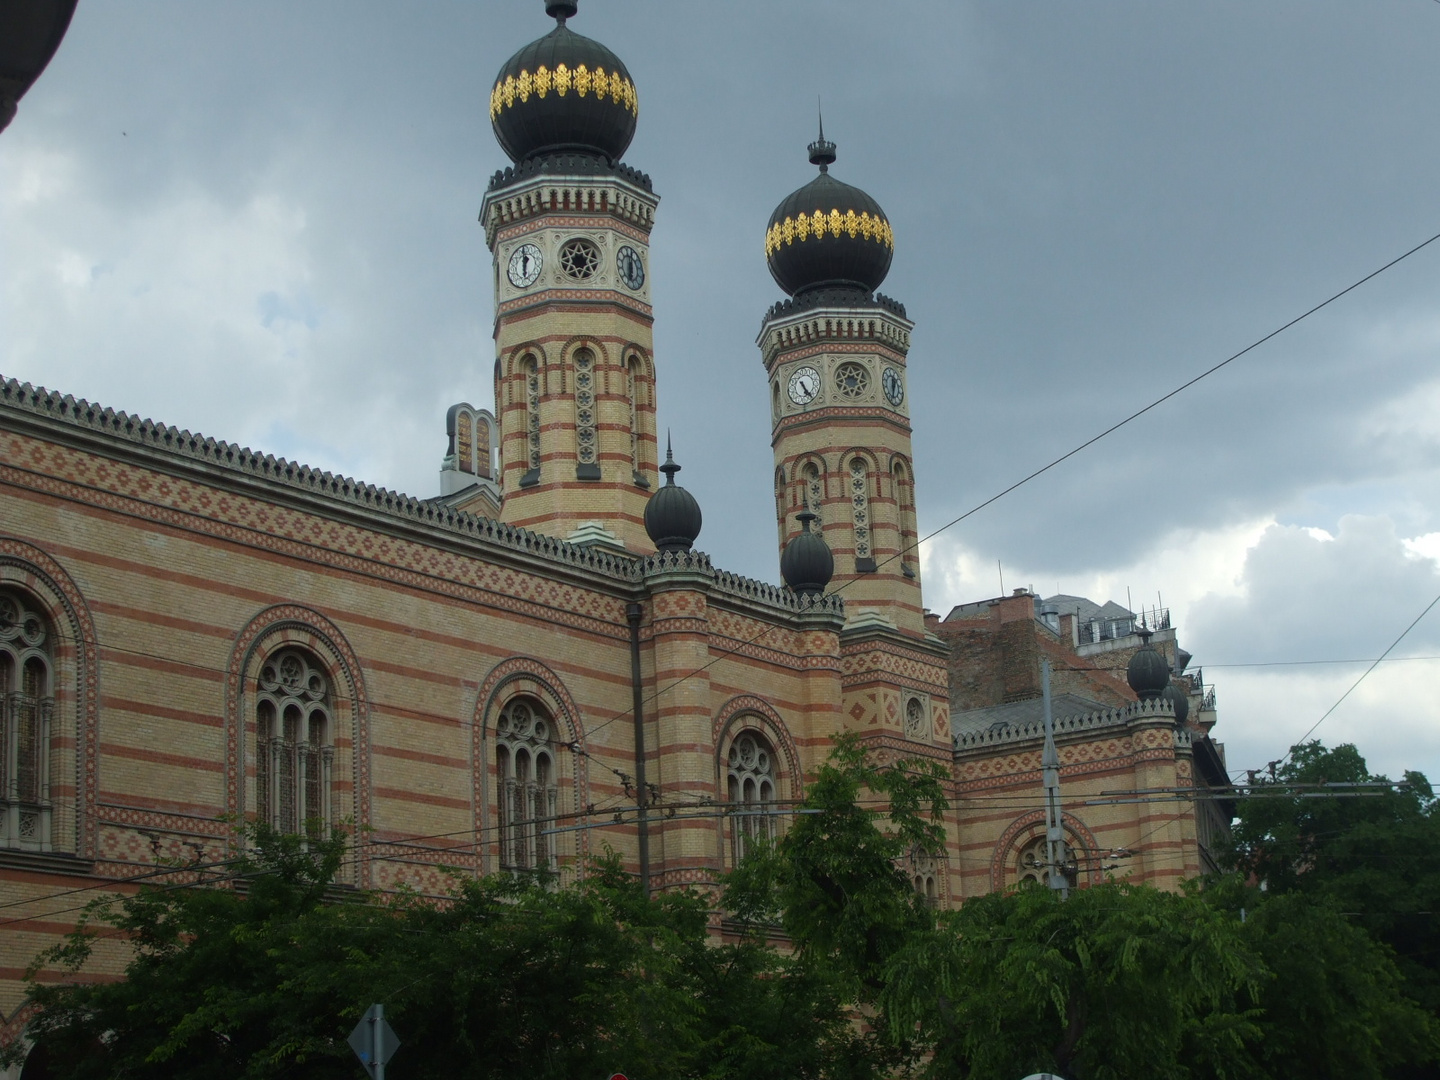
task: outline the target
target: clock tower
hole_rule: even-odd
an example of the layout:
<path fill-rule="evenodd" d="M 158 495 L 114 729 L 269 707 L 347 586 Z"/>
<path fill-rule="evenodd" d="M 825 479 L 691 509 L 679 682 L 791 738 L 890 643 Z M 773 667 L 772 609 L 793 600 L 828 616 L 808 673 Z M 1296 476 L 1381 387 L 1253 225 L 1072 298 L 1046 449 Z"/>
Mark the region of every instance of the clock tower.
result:
<path fill-rule="evenodd" d="M 907 369 L 911 324 L 901 304 L 875 292 L 890 268 L 894 239 L 888 219 L 870 195 L 829 175 L 836 147 L 822 132 L 808 150 L 820 175 L 784 200 L 771 217 L 766 236 L 767 261 L 773 277 L 792 298 L 774 305 L 765 317 L 758 341 L 770 386 L 776 505 L 781 550 L 802 530 L 797 515 L 808 506 L 834 556 L 835 568 L 829 591 L 841 590 L 850 624 L 887 625 L 910 637 L 925 637 L 919 571 Z"/>
<path fill-rule="evenodd" d="M 648 242 L 657 202 L 649 177 L 619 162 L 635 132 L 638 104 L 635 86 L 623 63 L 607 47 L 571 31 L 566 22 L 577 13 L 574 0 L 552 0 L 545 8 L 558 24 L 553 31 L 517 52 L 499 72 L 488 105 L 497 140 L 515 164 L 492 177 L 480 215 L 494 264 L 496 365 L 494 378 L 504 522 L 557 536 L 609 541 L 638 552 L 654 551 L 643 525 L 644 508 L 657 480 L 656 409 Z"/>

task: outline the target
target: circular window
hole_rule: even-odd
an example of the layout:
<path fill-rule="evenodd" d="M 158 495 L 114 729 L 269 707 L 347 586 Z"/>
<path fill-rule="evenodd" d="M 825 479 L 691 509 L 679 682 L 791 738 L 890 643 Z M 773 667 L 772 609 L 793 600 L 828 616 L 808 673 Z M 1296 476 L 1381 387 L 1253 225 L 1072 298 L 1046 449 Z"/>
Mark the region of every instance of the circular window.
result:
<path fill-rule="evenodd" d="M 905 731 L 906 736 L 913 739 L 918 739 L 923 736 L 925 727 L 924 706 L 918 698 L 910 698 L 906 706 Z"/>
<path fill-rule="evenodd" d="M 600 265 L 600 253 L 595 244 L 588 239 L 576 238 L 566 242 L 560 249 L 560 261 L 562 269 L 567 276 L 576 280 L 588 280 L 594 276 Z"/>
<path fill-rule="evenodd" d="M 838 367 L 835 374 L 837 392 L 843 397 L 850 399 L 860 399 L 868 394 L 870 377 L 868 372 L 862 365 L 855 363 L 845 363 Z"/>

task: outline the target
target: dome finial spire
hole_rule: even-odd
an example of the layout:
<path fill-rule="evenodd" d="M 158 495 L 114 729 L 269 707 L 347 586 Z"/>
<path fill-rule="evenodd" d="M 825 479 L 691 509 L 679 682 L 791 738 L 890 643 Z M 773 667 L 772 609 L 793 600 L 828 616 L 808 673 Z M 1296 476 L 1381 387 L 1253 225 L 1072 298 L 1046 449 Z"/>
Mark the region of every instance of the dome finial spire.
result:
<path fill-rule="evenodd" d="M 667 429 L 667 455 L 666 462 L 660 467 L 660 471 L 666 475 L 666 485 L 671 487 L 675 485 L 674 475 L 683 468 L 676 463 L 673 458 L 672 438 L 669 429 Z"/>
<path fill-rule="evenodd" d="M 828 165 L 833 163 L 836 159 L 836 144 L 825 139 L 823 128 L 823 111 L 817 97 L 817 112 L 819 116 L 819 132 L 818 139 L 808 145 L 809 159 L 812 164 L 818 165 L 822 173 L 828 173 Z"/>
<path fill-rule="evenodd" d="M 558 25 L 563 27 L 567 19 L 576 15 L 578 8 L 577 0 L 546 0 L 546 13 L 557 20 Z"/>

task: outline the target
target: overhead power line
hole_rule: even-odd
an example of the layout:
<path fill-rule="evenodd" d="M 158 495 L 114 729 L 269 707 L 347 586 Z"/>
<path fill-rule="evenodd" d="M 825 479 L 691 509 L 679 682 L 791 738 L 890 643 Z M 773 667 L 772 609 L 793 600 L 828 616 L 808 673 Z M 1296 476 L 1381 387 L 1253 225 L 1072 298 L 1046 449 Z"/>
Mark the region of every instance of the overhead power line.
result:
<path fill-rule="evenodd" d="M 877 570 L 900 558 L 1053 469 L 1288 330 L 1439 240 L 1440 233 L 1436 233 L 1234 353 L 1040 467 L 931 532 L 886 558 L 877 565 Z M 761 640 L 779 627 L 772 624 L 733 650 L 721 650 L 709 662 L 655 691 L 643 702 L 647 705 L 653 703 L 663 694 L 704 673 L 720 661 Z M 588 733 L 592 737 L 608 725 L 631 715 L 628 711 L 611 718 Z M 831 591 L 830 596 L 841 593 L 858 578 L 853 578 Z"/>
<path fill-rule="evenodd" d="M 1440 595 L 1437 595 L 1391 644 L 1355 681 L 1300 739 L 1296 741 L 1276 763 L 1277 765 L 1289 758 L 1296 748 L 1307 740 L 1325 721 L 1401 642 L 1414 628 L 1440 601 Z"/>

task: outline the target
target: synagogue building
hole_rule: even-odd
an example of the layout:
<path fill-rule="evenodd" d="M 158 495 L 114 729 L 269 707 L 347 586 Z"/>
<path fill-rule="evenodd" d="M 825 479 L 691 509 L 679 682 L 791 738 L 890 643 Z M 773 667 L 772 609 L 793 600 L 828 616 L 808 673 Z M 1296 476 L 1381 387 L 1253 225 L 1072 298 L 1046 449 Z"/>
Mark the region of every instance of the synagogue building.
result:
<path fill-rule="evenodd" d="M 761 317 L 753 378 L 767 381 L 774 456 L 773 487 L 779 584 L 730 574 L 697 547 L 703 512 L 655 427 L 667 364 L 653 349 L 651 236 L 661 202 L 649 177 L 623 160 L 637 125 L 640 93 L 619 56 L 571 29 L 575 0 L 549 0 L 554 26 L 503 65 L 488 102 L 494 135 L 511 162 L 484 191 L 480 221 L 495 271 L 493 384 L 449 410 L 437 493 L 416 498 L 13 380 L 0 383 L 0 1010 L 11 1038 L 25 1023 L 23 968 L 69 929 L 98 890 L 223 876 L 245 819 L 290 831 L 345 826 L 355 838 L 341 881 L 357 889 L 443 891 L 446 868 L 477 874 L 546 869 L 568 879 L 607 844 L 655 891 L 714 885 L 756 838 L 781 832 L 837 732 L 853 732 L 883 760 L 931 759 L 951 775 L 944 850 L 911 852 L 904 872 L 939 907 L 1057 871 L 1078 888 L 1113 873 L 1171 888 L 1206 869 L 1229 818 L 1226 804 L 1186 792 L 1225 784 L 1211 691 L 1188 668 L 1167 616 L 1022 591 L 932 615 L 924 609 L 916 511 L 926 463 L 913 461 L 910 405 L 932 362 L 902 303 L 879 292 L 900 242 L 878 200 L 837 176 L 837 146 L 820 134 L 769 221 L 751 223 L 782 297 Z M 1064 856 L 1058 867 L 1049 855 L 1042 771 L 1048 698 L 1059 770 Z"/>

